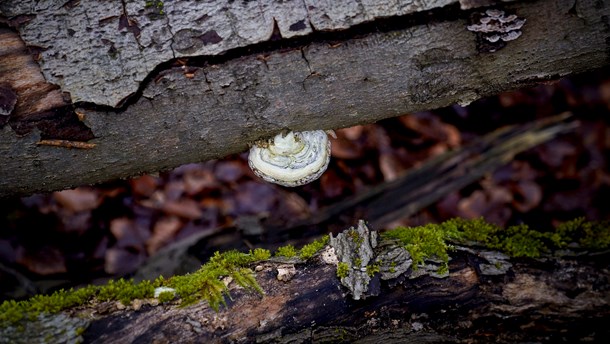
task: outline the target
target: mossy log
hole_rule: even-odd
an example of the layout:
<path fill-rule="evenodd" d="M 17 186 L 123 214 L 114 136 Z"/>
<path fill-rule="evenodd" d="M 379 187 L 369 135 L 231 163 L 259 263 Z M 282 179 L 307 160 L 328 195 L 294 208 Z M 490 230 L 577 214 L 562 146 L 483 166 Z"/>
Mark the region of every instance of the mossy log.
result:
<path fill-rule="evenodd" d="M 24 0 L 0 2 L 0 123 L 0 151 L 0 196 L 49 191 L 170 168 L 181 164 L 216 158 L 245 150 L 250 142 L 286 130 L 334 129 L 458 103 L 465 104 L 485 96 L 603 67 L 608 64 L 610 1 L 578 0 L 498 1 L 491 0 L 381 1 L 218 1 L 214 2 L 186 1 L 68 1 L 64 2 Z M 517 18 L 523 26 L 509 41 L 467 28 L 489 5 Z"/>
<path fill-rule="evenodd" d="M 217 255 L 201 269 L 206 274 L 239 261 L 253 270 L 219 279 L 228 289 L 211 292 L 209 280 L 197 273 L 179 278 L 183 282 L 173 284 L 179 295 L 181 290 L 200 291 L 194 294 L 213 301 L 199 301 L 185 306 L 184 299 L 173 299 L 173 294 L 142 298 L 142 287 L 121 283 L 108 287 L 89 302 L 54 315 L 40 315 L 29 321 L 21 321 L 0 329 L 0 342 L 70 342 L 82 340 L 88 343 L 264 343 L 359 342 L 460 343 L 569 342 L 608 342 L 610 331 L 607 324 L 610 319 L 610 271 L 608 267 L 609 251 L 593 252 L 586 249 L 607 249 L 610 244 L 610 231 L 607 223 L 593 225 L 578 219 L 562 226 L 553 232 L 535 232 L 522 225 L 503 229 L 481 221 L 452 220 L 442 224 L 396 230 L 381 234 L 371 231 L 363 221 L 333 238 L 325 238 L 300 250 L 289 247 L 279 250 L 272 259 L 263 249 L 247 255 L 232 253 Z M 99 301 L 105 296 L 113 293 L 133 301 Z M 254 274 L 256 287 L 244 279 L 242 274 Z M 214 294 L 225 296 L 225 303 L 217 303 Z M 448 246 L 450 239 L 469 244 Z M 43 298 L 35 301 L 39 308 L 48 304 Z M 521 258 L 510 257 L 491 248 L 499 249 Z M 180 285 L 186 281 L 199 285 Z M 131 287 L 135 296 L 127 296 Z M 55 298 L 57 303 L 66 298 Z"/>

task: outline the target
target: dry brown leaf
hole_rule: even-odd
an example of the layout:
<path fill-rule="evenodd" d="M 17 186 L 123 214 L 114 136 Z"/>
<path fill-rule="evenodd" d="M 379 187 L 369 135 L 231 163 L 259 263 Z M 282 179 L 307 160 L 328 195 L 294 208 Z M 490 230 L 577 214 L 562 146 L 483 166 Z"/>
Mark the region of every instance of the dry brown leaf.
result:
<path fill-rule="evenodd" d="M 148 175 L 144 175 L 130 180 L 131 190 L 132 188 L 133 193 L 139 196 L 146 197 L 150 197 L 156 190 L 159 184 L 158 178 Z"/>
<path fill-rule="evenodd" d="M 66 209 L 72 212 L 77 212 L 95 209 L 99 205 L 101 201 L 96 191 L 88 188 L 75 188 L 77 189 L 66 190 L 53 193 L 53 198 L 62 206 Z"/>
<path fill-rule="evenodd" d="M 219 184 L 216 180 L 212 172 L 207 170 L 199 169 L 201 170 L 190 170 L 186 172 L 183 178 L 184 182 L 184 186 L 186 194 L 190 196 L 196 195 L 207 189 L 217 188 Z"/>
<path fill-rule="evenodd" d="M 235 207 L 236 215 L 249 214 L 256 214 L 271 211 L 275 209 L 278 198 L 278 193 L 275 189 L 275 187 L 268 183 L 249 181 L 239 185 L 236 190 L 235 199 L 236 202 Z"/>
<path fill-rule="evenodd" d="M 150 232 L 137 225 L 133 220 L 124 217 L 122 218 L 117 218 L 110 221 L 110 230 L 117 241 L 116 247 L 125 248 L 129 247 L 141 250 L 143 247 L 145 242 L 150 236 Z"/>
<path fill-rule="evenodd" d="M 540 205 L 542 198 L 543 193 L 541 187 L 537 183 L 530 181 L 521 181 L 516 183 L 513 189 L 515 192 L 515 196 L 512 203 L 515 208 L 519 211 L 524 213 L 529 211 Z"/>
<path fill-rule="evenodd" d="M 187 199 L 183 198 L 175 201 L 168 201 L 163 204 L 161 208 L 165 213 L 169 215 L 173 215 L 191 220 L 195 220 L 201 218 L 202 214 L 202 210 L 199 208 L 199 204 L 195 201 L 189 198 Z"/>
<path fill-rule="evenodd" d="M 17 262 L 32 272 L 41 275 L 48 275 L 67 272 L 66 262 L 63 253 L 58 248 L 50 246 L 43 246 L 45 247 L 34 249 L 28 249 L 20 247 L 17 251 Z"/>
<path fill-rule="evenodd" d="M 173 239 L 182 227 L 182 222 L 176 217 L 166 217 L 162 218 L 155 223 L 153 231 L 152 236 L 147 242 L 146 245 L 149 255 L 153 254 L 168 243 Z"/>

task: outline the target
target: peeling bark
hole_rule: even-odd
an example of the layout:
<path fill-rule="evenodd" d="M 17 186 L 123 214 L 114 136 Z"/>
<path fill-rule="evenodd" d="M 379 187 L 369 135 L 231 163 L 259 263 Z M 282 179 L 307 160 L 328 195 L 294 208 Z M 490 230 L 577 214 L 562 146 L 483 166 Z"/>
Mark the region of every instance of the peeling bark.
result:
<path fill-rule="evenodd" d="M 31 53 L 15 32 L 4 28 L 0 28 L 0 110 L 0 129 L 8 123 L 16 135 L 25 135 L 29 133 L 35 128 L 40 131 L 41 139 L 60 139 L 85 141 L 93 138 L 93 132 L 79 121 L 68 96 L 62 93 L 58 86 L 50 83 L 45 80 L 33 58 Z"/>
<path fill-rule="evenodd" d="M 606 1 L 580 1 L 557 0 L 502 3 L 502 8 L 527 20 L 520 37 L 492 54 L 477 51 L 477 35 L 467 30 L 469 12 L 463 12 L 457 4 L 430 10 L 447 2 L 412 2 L 413 8 L 402 12 L 381 2 L 370 2 L 375 10 L 365 10 L 365 0 L 357 10 L 338 5 L 292 12 L 260 2 L 233 2 L 225 9 L 216 3 L 191 2 L 192 6 L 213 6 L 189 12 L 177 2 L 165 3 L 162 15 L 158 8 L 142 8 L 142 2 L 125 2 L 124 8 L 113 2 L 70 2 L 60 8 L 48 1 L 3 3 L 0 9 L 28 45 L 41 44 L 41 70 L 46 79 L 70 94 L 82 121 L 93 132 L 95 149 L 79 150 L 35 144 L 46 137 L 39 129 L 18 137 L 8 125 L 0 130 L 0 148 L 7 153 L 0 159 L 0 195 L 23 194 L 60 189 L 174 167 L 181 164 L 217 158 L 246 149 L 247 144 L 285 129 L 297 130 L 330 129 L 374 121 L 410 112 L 442 107 L 456 102 L 464 104 L 488 95 L 606 66 L 608 61 L 610 3 Z M 282 37 L 288 37 L 292 29 L 341 30 L 327 33 L 311 32 L 301 37 L 268 42 L 276 26 Z M 135 92 L 118 110 L 104 105 L 116 105 Z M 175 56 L 198 56 L 189 60 L 170 60 Z M 201 46 L 191 50 L 185 42 L 192 40 Z M 55 40 L 45 33 L 52 29 L 60 36 Z M 181 30 L 192 30 L 188 35 L 178 37 Z M 345 13 L 342 17 L 333 17 L 334 10 Z M 317 12 L 326 22 L 317 22 Z M 281 6 L 295 5 L 288 1 Z"/>

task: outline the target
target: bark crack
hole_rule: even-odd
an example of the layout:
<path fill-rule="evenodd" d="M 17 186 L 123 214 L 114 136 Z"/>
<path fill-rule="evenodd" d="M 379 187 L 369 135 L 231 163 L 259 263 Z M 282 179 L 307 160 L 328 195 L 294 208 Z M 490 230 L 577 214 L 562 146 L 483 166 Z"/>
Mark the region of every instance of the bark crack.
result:
<path fill-rule="evenodd" d="M 302 59 L 304 60 L 309 71 L 309 74 L 303 79 L 301 83 L 303 90 L 306 90 L 306 85 L 305 87 L 306 82 L 311 76 L 318 75 L 318 73 L 312 70 L 310 63 L 307 57 L 306 58 L 305 47 L 301 47 L 300 50 Z"/>
<path fill-rule="evenodd" d="M 169 46 L 172 52 L 172 57 L 175 58 L 176 58 L 176 53 L 174 47 L 173 47 L 175 42 L 174 37 L 175 39 L 175 34 L 172 27 L 171 22 L 169 18 L 166 14 L 162 14 L 165 18 L 166 23 L 168 30 L 170 33 L 170 37 L 171 43 Z"/>
<path fill-rule="evenodd" d="M 134 38 L 137 43 L 141 51 L 145 48 L 141 43 L 140 40 L 140 29 L 137 22 L 131 18 L 127 10 L 126 0 L 121 0 L 122 8 L 122 15 L 119 19 L 119 29 L 125 28 L 133 34 Z"/>

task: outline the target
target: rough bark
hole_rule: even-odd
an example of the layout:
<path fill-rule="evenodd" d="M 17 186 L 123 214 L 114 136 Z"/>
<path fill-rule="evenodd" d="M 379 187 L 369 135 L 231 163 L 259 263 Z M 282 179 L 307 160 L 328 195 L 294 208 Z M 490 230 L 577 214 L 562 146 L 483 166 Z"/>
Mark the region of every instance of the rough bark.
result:
<path fill-rule="evenodd" d="M 78 326 L 85 331 L 76 331 L 88 343 L 238 343 L 245 342 L 278 343 L 345 342 L 370 343 L 434 343 L 597 342 L 604 343 L 609 338 L 610 300 L 608 253 L 535 259 L 510 259 L 503 255 L 478 248 L 459 247 L 451 256 L 449 275 L 445 279 L 427 275 L 413 278 L 403 277 L 388 281 L 375 281 L 378 295 L 355 301 L 336 275 L 336 265 L 325 263 L 320 255 L 305 263 L 290 263 L 277 261 L 261 263 L 257 269 L 256 278 L 264 290 L 264 295 L 231 286 L 231 296 L 227 307 L 215 312 L 204 302 L 184 308 L 170 303 L 152 307 L 146 302 L 134 303 L 126 309 L 114 303 L 104 303 L 85 307 L 66 315 L 47 317 L 27 325 L 25 333 L 15 329 L 4 330 L 4 338 L 31 343 L 38 333 L 72 333 Z M 278 280 L 278 270 L 292 271 Z"/>
<path fill-rule="evenodd" d="M 48 82 L 56 83 L 71 96 L 77 107 L 66 109 L 66 116 L 76 116 L 87 126 L 82 131 L 53 136 L 39 129 L 17 136 L 11 126 L 0 128 L 0 149 L 6 153 L 0 159 L 0 195 L 48 191 L 170 168 L 185 163 L 216 158 L 247 149 L 247 144 L 285 129 L 298 130 L 339 128 L 416 111 L 441 107 L 457 102 L 464 104 L 484 96 L 601 67 L 608 63 L 610 2 L 554 0 L 502 3 L 501 8 L 527 20 L 522 36 L 493 53 L 480 53 L 481 37 L 467 30 L 469 13 L 455 4 L 432 10 L 449 2 L 413 2 L 409 10 L 383 6 L 384 2 L 371 2 L 371 10 L 361 2 L 359 7 L 349 11 L 348 4 L 313 8 L 308 4 L 303 12 L 276 7 L 274 2 L 233 2 L 227 7 L 192 2 L 191 6 L 204 6 L 189 12 L 177 2 L 166 3 L 161 14 L 134 2 L 115 3 L 70 1 L 60 8 L 48 1 L 3 3 L 0 9 L 31 49 L 39 43 L 41 70 Z M 47 138 L 82 141 L 82 133 L 90 129 L 95 137 L 84 146 L 64 141 L 53 147 L 39 140 Z M 200 35 L 177 36 L 183 30 L 202 31 Z M 198 56 L 187 61 L 167 59 L 194 55 Z M 185 51 L 177 55 L 177 45 L 185 43 Z M 201 28 L 213 28 L 219 38 Z M 118 63 L 107 60 L 119 54 Z M 286 40 L 292 33 L 303 36 Z M 57 41 L 51 39 L 50 33 L 58 35 Z M 181 38 L 193 43 L 193 50 Z M 314 30 L 339 30 L 326 33 Z"/>

